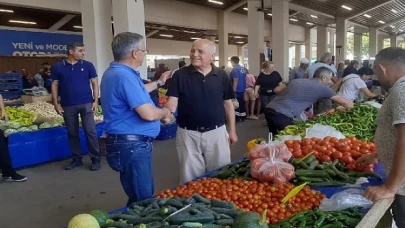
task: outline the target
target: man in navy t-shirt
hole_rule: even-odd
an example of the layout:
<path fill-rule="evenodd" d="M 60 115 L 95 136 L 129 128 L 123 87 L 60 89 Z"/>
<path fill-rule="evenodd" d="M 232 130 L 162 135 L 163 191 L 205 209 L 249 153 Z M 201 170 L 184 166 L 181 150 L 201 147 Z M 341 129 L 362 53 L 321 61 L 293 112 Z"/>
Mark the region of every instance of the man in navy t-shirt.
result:
<path fill-rule="evenodd" d="M 52 85 L 52 96 L 55 109 L 57 113 L 63 116 L 67 128 L 69 145 L 73 155 L 73 159 L 71 163 L 64 168 L 70 170 L 79 166 L 83 165 L 82 160 L 82 154 L 79 133 L 79 114 L 85 132 L 89 154 L 92 161 L 91 170 L 98 170 L 100 167 L 100 157 L 98 140 L 94 118 L 93 111 L 97 109 L 99 94 L 99 86 L 97 78 L 97 74 L 94 65 L 90 62 L 83 60 L 85 53 L 84 44 L 76 42 L 67 45 L 68 58 L 57 63 L 53 66 L 51 71 Z M 60 98 L 60 104 L 58 101 L 58 95 Z"/>
<path fill-rule="evenodd" d="M 231 63 L 233 67 L 232 72 L 231 70 L 230 77 L 232 78 L 233 82 L 233 88 L 236 94 L 236 97 L 238 101 L 239 105 L 239 106 L 235 111 L 236 118 L 236 122 L 243 121 L 246 119 L 246 111 L 244 98 L 244 94 L 246 87 L 246 69 L 243 67 L 239 65 L 239 59 L 236 55 L 231 58 Z"/>

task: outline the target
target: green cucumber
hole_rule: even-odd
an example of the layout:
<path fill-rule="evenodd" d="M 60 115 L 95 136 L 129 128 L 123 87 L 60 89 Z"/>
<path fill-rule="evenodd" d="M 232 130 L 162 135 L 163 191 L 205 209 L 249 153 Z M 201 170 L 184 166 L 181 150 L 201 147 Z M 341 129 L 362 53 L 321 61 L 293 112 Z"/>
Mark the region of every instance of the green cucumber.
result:
<path fill-rule="evenodd" d="M 157 222 L 162 220 L 162 217 L 139 217 L 135 219 L 131 219 L 127 221 L 129 222 L 127 223 L 135 225 L 142 224 L 140 223 L 146 224 L 154 222 Z"/>
<path fill-rule="evenodd" d="M 175 207 L 179 209 L 183 207 L 184 206 L 183 203 L 182 203 L 178 200 L 171 198 L 173 199 L 170 199 L 167 201 L 165 205 L 171 206 Z"/>
<path fill-rule="evenodd" d="M 225 227 L 220 225 L 214 224 L 203 224 L 203 227 L 201 228 L 223 228 Z"/>
<path fill-rule="evenodd" d="M 301 181 L 313 183 L 316 182 L 323 182 L 325 181 L 321 178 L 315 177 L 302 176 L 298 176 L 298 179 Z"/>
<path fill-rule="evenodd" d="M 198 210 L 199 209 L 194 208 L 190 210 L 190 214 L 192 215 L 196 215 L 200 213 L 202 212 Z"/>
<path fill-rule="evenodd" d="M 195 222 L 186 222 L 182 224 L 181 227 L 184 228 L 202 228 L 203 226 L 203 224 Z"/>
<path fill-rule="evenodd" d="M 211 208 L 211 210 L 219 214 L 224 214 L 232 217 L 233 218 L 234 218 L 241 213 L 243 212 L 241 211 L 236 209 L 232 209 L 218 208 Z"/>
<path fill-rule="evenodd" d="M 309 165 L 314 161 L 316 160 L 316 156 L 312 155 L 310 155 L 310 156 L 306 158 L 303 162 L 304 162 L 308 165 Z"/>
<path fill-rule="evenodd" d="M 180 225 L 186 222 L 196 222 L 204 224 L 213 222 L 215 219 L 214 215 L 212 213 L 206 212 L 204 212 L 194 216 L 191 216 L 188 214 L 181 213 L 168 218 L 168 222 L 171 224 L 178 225 Z"/>
<path fill-rule="evenodd" d="M 335 172 L 338 177 L 344 180 L 348 180 L 350 178 L 347 175 L 341 172 L 336 168 L 336 164 L 338 163 L 338 160 L 334 160 L 336 161 L 333 161 L 332 165 L 330 165 L 330 168 Z"/>
<path fill-rule="evenodd" d="M 112 223 L 107 223 L 102 225 L 101 228 L 108 228 L 112 227 L 117 228 L 130 228 L 134 226 L 125 223 L 119 222 L 110 222 Z"/>
<path fill-rule="evenodd" d="M 228 202 L 216 200 L 211 200 L 211 206 L 214 207 L 225 208 L 230 209 L 234 209 L 235 207 L 235 206 L 232 202 Z"/>
<path fill-rule="evenodd" d="M 336 172 L 335 173 L 332 169 L 328 168 L 324 170 L 332 177 L 335 177 L 337 175 Z"/>
<path fill-rule="evenodd" d="M 219 219 L 221 220 L 217 220 L 214 222 L 215 224 L 224 226 L 231 225 L 234 223 L 234 219 Z"/>
<path fill-rule="evenodd" d="M 209 205 L 211 204 L 211 201 L 205 198 L 198 194 L 195 194 L 191 197 L 193 198 L 198 202 L 203 203 Z"/>
<path fill-rule="evenodd" d="M 314 177 L 325 178 L 329 177 L 329 175 L 326 171 L 322 170 L 308 170 L 298 169 L 295 171 L 295 175 L 297 176 Z"/>
<path fill-rule="evenodd" d="M 109 219 L 111 219 L 115 221 L 119 220 L 120 219 L 127 220 L 140 218 L 139 217 L 138 215 L 119 214 L 116 214 L 109 217 Z"/>
<path fill-rule="evenodd" d="M 309 166 L 308 170 L 314 170 L 317 164 L 318 166 L 319 162 L 320 161 L 316 160 L 312 162 L 309 164 Z"/>
<path fill-rule="evenodd" d="M 154 222 L 147 224 L 146 227 L 149 228 L 163 228 L 164 226 L 165 225 L 161 222 Z"/>
<path fill-rule="evenodd" d="M 310 186 L 317 187 L 341 187 L 346 185 L 346 183 L 344 183 L 336 181 L 332 181 L 328 182 L 312 182 L 311 181 Z"/>

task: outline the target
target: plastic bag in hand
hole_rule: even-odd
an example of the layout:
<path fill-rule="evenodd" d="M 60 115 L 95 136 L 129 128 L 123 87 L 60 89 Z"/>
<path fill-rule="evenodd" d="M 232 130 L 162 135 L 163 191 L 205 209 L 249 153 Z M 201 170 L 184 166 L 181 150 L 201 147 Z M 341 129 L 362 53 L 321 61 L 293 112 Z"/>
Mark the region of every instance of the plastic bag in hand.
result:
<path fill-rule="evenodd" d="M 364 209 L 368 209 L 372 207 L 373 203 L 373 202 L 369 200 L 362 196 L 364 190 L 360 189 L 353 188 L 340 192 L 339 192 L 335 194 L 329 199 L 323 199 L 320 204 L 319 209 L 322 211 L 337 211 L 342 210 L 353 207 L 358 206 L 362 207 Z"/>

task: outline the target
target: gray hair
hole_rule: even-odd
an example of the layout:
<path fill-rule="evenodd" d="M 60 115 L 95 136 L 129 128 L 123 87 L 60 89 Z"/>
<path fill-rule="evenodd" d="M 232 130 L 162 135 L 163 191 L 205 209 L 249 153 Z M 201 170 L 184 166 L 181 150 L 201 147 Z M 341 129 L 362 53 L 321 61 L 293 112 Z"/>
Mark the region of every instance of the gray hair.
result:
<path fill-rule="evenodd" d="M 315 72 L 313 76 L 313 78 L 317 78 L 326 77 L 330 75 L 333 76 L 333 74 L 334 74 L 332 70 L 326 67 L 319 67 Z"/>
<path fill-rule="evenodd" d="M 200 39 L 196 40 L 192 43 L 195 44 L 199 43 L 206 44 L 210 47 L 209 50 L 210 54 L 215 54 L 216 52 L 216 46 L 214 42 L 210 40 L 206 39 Z"/>
<path fill-rule="evenodd" d="M 115 61 L 122 60 L 126 58 L 130 55 L 133 50 L 139 48 L 139 42 L 145 38 L 141 35 L 136 33 L 128 32 L 123 32 L 118 34 L 114 37 L 114 38 L 111 44 L 111 46 L 114 58 Z"/>
<path fill-rule="evenodd" d="M 327 60 L 332 60 L 332 54 L 329 52 L 324 53 L 321 57 L 320 60 L 320 61 L 325 62 L 329 61 Z"/>
<path fill-rule="evenodd" d="M 67 44 L 67 52 L 69 55 L 69 51 L 71 50 L 75 51 L 74 50 L 79 47 L 84 47 L 84 44 L 80 42 L 73 42 L 69 44 Z"/>
<path fill-rule="evenodd" d="M 394 65 L 405 65 L 405 49 L 404 49 L 397 47 L 390 47 L 382 50 L 376 55 L 374 65 L 378 64 L 381 62 L 388 62 Z"/>

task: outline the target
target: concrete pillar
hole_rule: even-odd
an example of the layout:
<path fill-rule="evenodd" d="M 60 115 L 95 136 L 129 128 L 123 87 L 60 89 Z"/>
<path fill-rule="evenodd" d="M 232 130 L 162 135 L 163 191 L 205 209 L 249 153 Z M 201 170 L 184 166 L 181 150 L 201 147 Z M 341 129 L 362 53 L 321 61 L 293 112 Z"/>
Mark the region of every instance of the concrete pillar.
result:
<path fill-rule="evenodd" d="M 369 55 L 370 59 L 373 59 L 377 53 L 378 39 L 378 29 L 374 28 L 370 28 L 369 33 Z M 383 41 L 382 42 L 383 44 Z"/>
<path fill-rule="evenodd" d="M 206 36 L 205 39 L 207 39 L 213 42 L 215 42 L 216 38 L 215 36 Z"/>
<path fill-rule="evenodd" d="M 89 61 L 93 63 L 96 69 L 97 73 L 99 77 L 99 83 L 101 82 L 101 78 L 104 72 L 109 66 L 110 62 L 113 60 L 111 48 L 111 42 L 113 37 L 111 23 L 111 18 L 104 15 L 111 14 L 111 1 L 86 0 L 88 1 L 81 1 L 82 20 L 83 32 L 83 37 L 86 50 L 86 54 L 85 58 Z"/>
<path fill-rule="evenodd" d="M 301 55 L 302 51 L 302 45 L 300 44 L 296 44 L 295 47 L 295 66 L 299 66 L 300 64 Z"/>
<path fill-rule="evenodd" d="M 324 26 L 317 25 L 317 59 L 319 60 L 322 55 L 327 52 L 328 48 L 328 45 L 327 28 Z"/>
<path fill-rule="evenodd" d="M 146 42 L 145 31 L 145 19 L 144 4 L 144 0 L 139 0 L 135 1 L 131 0 L 112 0 L 113 8 L 114 29 L 114 33 L 117 34 L 123 32 L 130 32 L 137 33 L 145 37 L 144 41 Z M 139 67 L 138 70 L 140 73 L 142 78 L 147 78 L 147 64 L 145 60 L 142 66 Z M 107 15 L 107 13 L 103 16 L 110 19 L 111 10 Z"/>
<path fill-rule="evenodd" d="M 219 66 L 223 66 L 228 67 L 228 33 L 227 29 L 228 19 L 227 13 L 223 11 L 218 11 L 218 29 L 219 49 Z"/>
<path fill-rule="evenodd" d="M 336 55 L 336 48 L 335 35 L 335 31 L 333 30 L 329 30 L 329 52 L 333 54 L 331 55 Z"/>
<path fill-rule="evenodd" d="M 260 54 L 264 52 L 264 13 L 256 10 L 261 6 L 261 0 L 252 0 L 248 2 L 248 63 L 251 74 L 255 75 L 259 75 L 261 67 Z M 274 13 L 273 18 L 274 20 Z M 272 44 L 273 47 L 273 41 Z"/>
<path fill-rule="evenodd" d="M 273 60 L 276 70 L 282 75 L 285 82 L 288 82 L 289 78 L 289 63 L 288 65 L 289 57 L 289 6 L 287 1 L 283 0 L 272 0 L 272 8 L 277 10 L 272 10 L 272 40 L 271 44 L 273 51 L 274 56 Z"/>
<path fill-rule="evenodd" d="M 311 61 L 312 59 L 312 45 L 311 28 L 306 27 L 305 30 L 305 58 L 306 58 Z"/>
<path fill-rule="evenodd" d="M 361 31 L 357 28 L 355 26 L 354 31 L 354 60 L 361 62 L 362 58 L 362 35 Z"/>
<path fill-rule="evenodd" d="M 397 47 L 398 43 L 397 36 L 395 35 L 391 35 L 390 38 L 390 47 Z"/>
<path fill-rule="evenodd" d="M 377 52 L 381 51 L 384 47 L 384 39 L 382 38 L 378 38 L 378 43 Z"/>
<path fill-rule="evenodd" d="M 345 60 L 346 56 L 347 46 L 346 48 L 347 36 L 347 24 L 345 19 L 340 17 L 337 17 L 336 22 L 336 46 L 338 46 L 341 48 L 337 48 L 336 51 L 336 58 L 335 62 L 337 63 L 341 61 L 343 62 Z"/>

